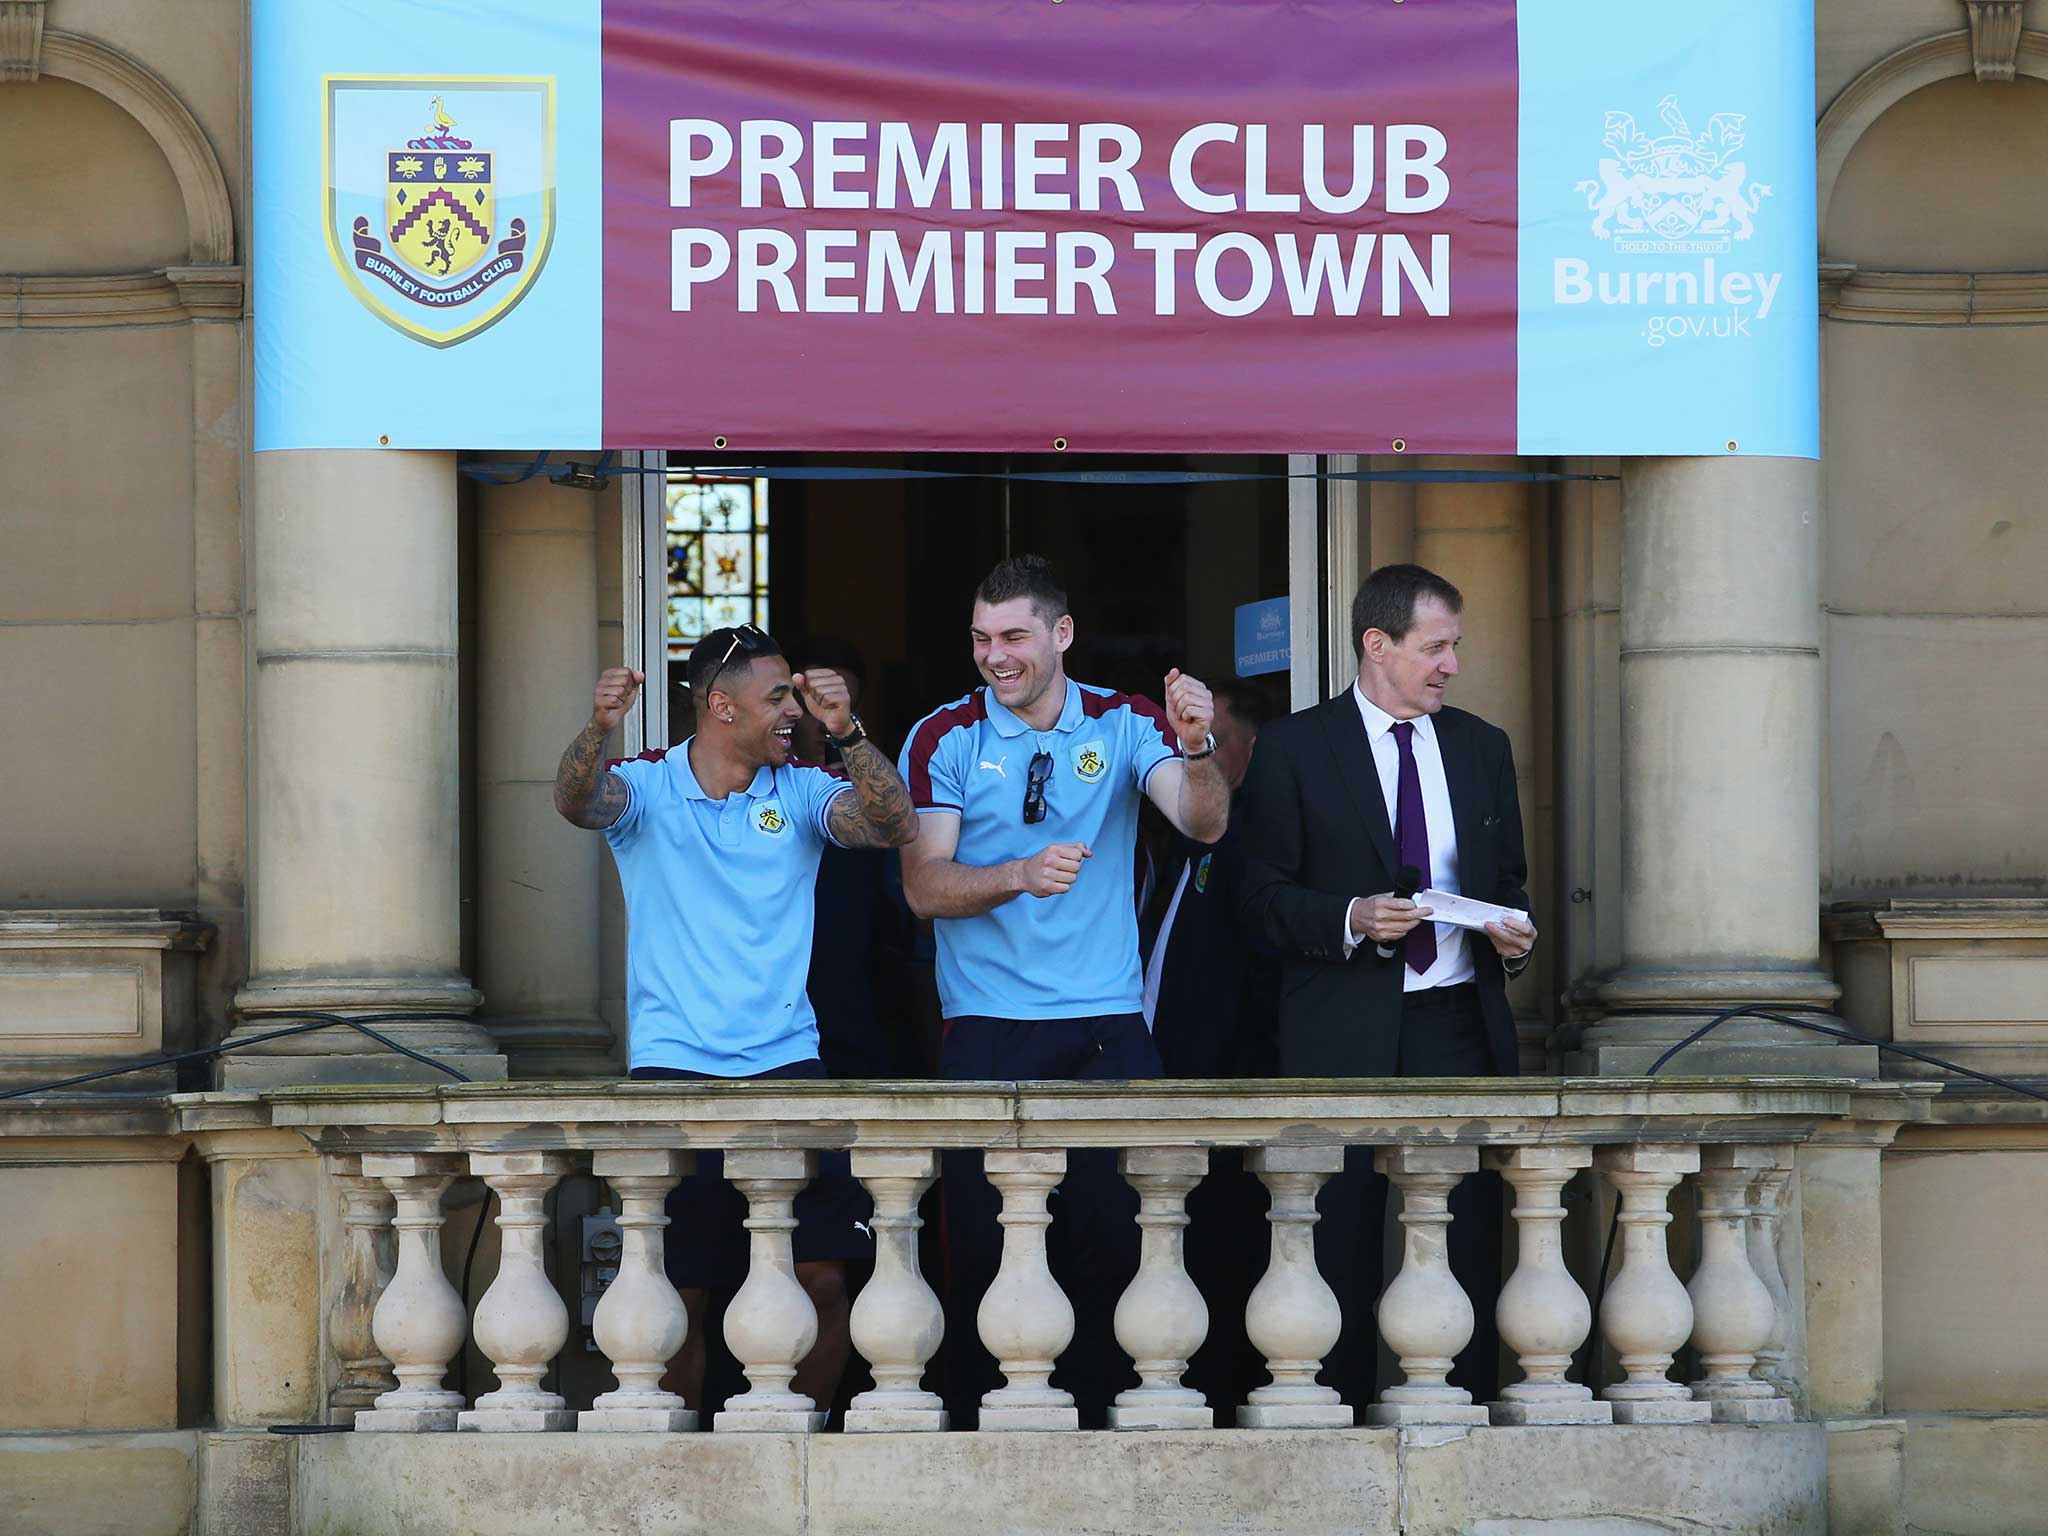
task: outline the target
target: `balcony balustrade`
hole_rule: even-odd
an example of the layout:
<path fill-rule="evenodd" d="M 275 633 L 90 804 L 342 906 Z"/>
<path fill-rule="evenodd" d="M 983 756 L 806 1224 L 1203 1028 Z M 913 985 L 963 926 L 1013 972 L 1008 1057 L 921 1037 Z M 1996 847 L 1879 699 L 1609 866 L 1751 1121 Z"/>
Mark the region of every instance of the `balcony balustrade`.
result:
<path fill-rule="evenodd" d="M 852 1337 L 876 1384 L 853 1400 L 846 1431 L 940 1432 L 949 1421 L 924 1372 L 942 1341 L 942 1310 L 917 1261 L 917 1208 L 945 1150 L 978 1149 L 1002 1201 L 1002 1267 L 979 1308 L 978 1332 L 1005 1377 L 980 1403 L 980 1432 L 1076 1430 L 1074 1400 L 1054 1382 L 1054 1363 L 1074 1335 L 1075 1309 L 1047 1262 L 1048 1201 L 1074 1148 L 1114 1148 L 1137 1195 L 1142 1260 L 1114 1312 L 1115 1335 L 1139 1379 L 1112 1408 L 1111 1428 L 1165 1433 L 1214 1427 L 1214 1408 L 1182 1379 L 1212 1320 L 1184 1260 L 1188 1200 L 1218 1148 L 1236 1148 L 1269 1194 L 1270 1255 L 1243 1322 L 1271 1377 L 1235 1415 L 1250 1429 L 1349 1427 L 1361 1405 L 1368 1423 L 1405 1426 L 1768 1423 L 1793 1419 L 1801 1391 L 1798 1325 L 1776 1239 L 1796 1179 L 1794 1149 L 1822 1123 L 1851 1113 L 1848 1081 L 1721 1079 L 1092 1084 L 615 1083 L 277 1089 L 260 1097 L 261 1116 L 312 1141 L 344 1213 L 329 1271 L 346 1277 L 327 1327 L 342 1374 L 329 1402 L 361 1432 L 817 1432 L 825 1414 L 791 1384 L 818 1322 L 791 1259 L 792 1203 L 826 1149 L 845 1149 L 875 1204 L 876 1266 L 853 1311 Z M 662 1265 L 664 1243 L 693 1238 L 667 1228 L 662 1197 L 711 1149 L 748 1202 L 749 1270 L 722 1323 L 749 1387 L 706 1420 L 660 1386 L 663 1364 L 681 1348 L 689 1321 Z M 1340 1303 L 1315 1267 L 1316 1195 L 1353 1146 L 1367 1147 L 1400 1194 L 1401 1257 L 1375 1318 L 1403 1378 L 1368 1405 L 1344 1403 L 1316 1378 L 1342 1327 Z M 571 1172 L 610 1183 L 624 1243 L 593 1326 L 618 1384 L 578 1414 L 540 1382 L 570 1333 L 565 1305 L 544 1269 L 538 1235 L 546 1193 Z M 1445 1256 L 1451 1190 L 1483 1167 L 1499 1171 L 1512 1193 L 1515 1259 L 1499 1298 L 1465 1295 Z M 1598 1393 L 1570 1373 L 1594 1323 L 1588 1293 L 1566 1262 L 1564 1189 L 1574 1180 L 1594 1180 L 1617 1198 L 1621 1236 L 1597 1322 L 1619 1369 Z M 498 1193 L 501 1259 L 471 1321 L 439 1255 L 445 1195 L 464 1176 Z M 1522 1378 L 1483 1405 L 1446 1381 L 1452 1360 L 1472 1336 L 1476 1306 L 1489 1306 Z M 450 1363 L 471 1334 L 499 1383 L 467 1403 L 447 1385 Z M 1676 1273 L 1668 1240 L 1675 1202 L 1698 1222 L 1690 1282 Z M 1680 1357 L 1698 1360 L 1697 1381 L 1673 1376 Z"/>

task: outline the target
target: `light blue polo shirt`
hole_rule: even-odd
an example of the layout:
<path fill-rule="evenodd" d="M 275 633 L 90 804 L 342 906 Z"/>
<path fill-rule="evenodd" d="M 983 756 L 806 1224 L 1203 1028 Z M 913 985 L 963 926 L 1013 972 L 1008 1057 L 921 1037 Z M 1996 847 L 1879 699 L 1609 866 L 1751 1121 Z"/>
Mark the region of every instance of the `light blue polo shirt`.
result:
<path fill-rule="evenodd" d="M 914 729 L 901 754 L 900 771 L 921 814 L 955 812 L 961 817 L 956 861 L 982 867 L 1032 855 L 1051 843 L 1083 842 L 1093 851 L 1071 889 L 1049 899 L 1021 894 L 982 916 L 935 921 L 938 984 L 944 1016 L 1046 1019 L 1139 1012 L 1143 1003 L 1135 905 L 1134 855 L 1140 798 L 1151 775 L 1179 752 L 1163 710 L 1149 700 L 1069 681 L 1063 711 L 1051 731 L 1035 731 L 982 688 L 928 716 Z M 1045 819 L 1033 825 L 1022 820 L 1028 765 L 1039 749 L 1053 756 Z"/>
<path fill-rule="evenodd" d="M 628 788 L 628 805 L 605 834 L 620 872 L 628 918 L 627 979 L 631 1066 L 676 1068 L 723 1076 L 750 1075 L 820 1054 L 816 1018 L 805 989 L 813 932 L 815 874 L 827 840 L 827 807 L 852 785 L 820 768 L 792 766 L 759 769 L 747 788 L 722 800 L 711 800 L 691 771 L 686 743 L 665 753 L 651 752 L 610 767 Z"/>

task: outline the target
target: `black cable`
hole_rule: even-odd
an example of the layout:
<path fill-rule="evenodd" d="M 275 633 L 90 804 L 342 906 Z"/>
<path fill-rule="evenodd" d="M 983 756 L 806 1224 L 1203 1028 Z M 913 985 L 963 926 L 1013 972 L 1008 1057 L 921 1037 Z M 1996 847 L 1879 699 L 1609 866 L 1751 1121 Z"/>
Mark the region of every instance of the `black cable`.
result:
<path fill-rule="evenodd" d="M 2011 1080 L 1970 1069 L 1909 1047 L 1873 1037 L 1844 1026 L 1797 1017 L 1768 1005 L 1752 1004 L 1719 1011 L 1710 1008 L 1681 1006 L 1616 1010 L 1610 1017 L 1635 1015 L 1670 1016 L 1709 1016 L 1708 1022 L 1661 1054 L 1643 1075 L 1652 1077 L 1675 1056 L 1729 1020 L 1742 1017 L 1755 1017 L 1841 1039 L 1862 1043 L 1967 1077 L 2021 1096 L 2048 1103 L 2048 1093 Z M 1600 1346 L 1599 1319 L 1618 1230 L 1620 1205 L 1618 1199 L 1610 1221 L 1591 1304 L 1591 1321 L 1588 1334 L 1588 1368 Z"/>
<path fill-rule="evenodd" d="M 468 1245 L 461 1275 L 461 1296 L 465 1319 L 465 1341 L 458 1353 L 458 1391 L 467 1404 L 469 1400 L 470 1306 L 471 1274 L 483 1230 L 491 1215 L 493 1204 L 497 1197 L 495 1191 L 486 1186 L 485 1200 L 481 1208 Z"/>
<path fill-rule="evenodd" d="M 473 1080 L 443 1059 L 420 1053 L 367 1026 L 371 1023 L 405 1022 L 428 1019 L 470 1022 L 469 1015 L 446 1013 L 387 1013 L 350 1017 L 322 1013 L 300 1012 L 309 1022 L 214 1046 L 162 1056 L 53 1081 L 0 1092 L 0 1100 L 43 1094 L 126 1074 L 212 1058 L 242 1048 L 332 1027 L 350 1027 L 381 1045 L 465 1083 Z"/>

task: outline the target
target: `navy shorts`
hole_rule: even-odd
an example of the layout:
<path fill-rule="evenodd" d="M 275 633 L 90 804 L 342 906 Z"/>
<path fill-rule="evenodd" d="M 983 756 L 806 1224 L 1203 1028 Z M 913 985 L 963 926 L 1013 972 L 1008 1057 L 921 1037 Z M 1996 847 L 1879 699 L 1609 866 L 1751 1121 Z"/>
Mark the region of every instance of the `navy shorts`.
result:
<path fill-rule="evenodd" d="M 749 1202 L 723 1177 L 723 1153 L 698 1152 L 694 1174 L 682 1179 L 665 1204 L 670 1221 L 665 1237 L 665 1267 L 670 1280 L 679 1289 L 737 1290 L 746 1279 L 749 1261 L 748 1235 L 744 1227 Z M 851 1175 L 847 1151 L 821 1151 L 817 1155 L 817 1175 L 795 1196 L 794 1213 L 798 1224 L 792 1236 L 795 1262 L 871 1260 L 874 1248 L 870 1225 L 873 1203 L 862 1185 Z M 629 1075 L 634 1080 L 717 1080 L 821 1079 L 827 1075 L 816 1057 L 736 1079 L 718 1079 L 714 1074 L 659 1067 L 634 1068 Z"/>

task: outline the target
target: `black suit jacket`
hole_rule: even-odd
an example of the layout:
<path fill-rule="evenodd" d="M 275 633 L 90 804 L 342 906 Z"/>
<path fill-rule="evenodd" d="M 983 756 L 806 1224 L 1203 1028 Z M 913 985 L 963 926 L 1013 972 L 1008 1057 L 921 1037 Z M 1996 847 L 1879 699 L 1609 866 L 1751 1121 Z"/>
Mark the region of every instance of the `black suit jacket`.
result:
<path fill-rule="evenodd" d="M 1168 1078 L 1266 1078 L 1276 1074 L 1275 1024 L 1280 964 L 1271 947 L 1244 931 L 1239 920 L 1244 869 L 1243 792 L 1233 800 L 1230 824 L 1217 844 L 1204 846 L 1175 832 L 1162 874 L 1152 944 L 1183 869 L 1189 877 L 1168 936 L 1152 1030 Z"/>
<path fill-rule="evenodd" d="M 1341 943 L 1349 900 L 1390 891 L 1400 865 L 1392 825 L 1357 704 L 1349 689 L 1327 702 L 1262 728 L 1247 780 L 1242 919 L 1284 957 L 1278 1025 L 1280 1070 L 1287 1076 L 1393 1076 L 1403 994 L 1403 957 L 1382 960 L 1369 940 L 1344 959 Z M 1447 706 L 1433 718 L 1453 811 L 1463 895 L 1527 910 L 1525 850 L 1511 749 L 1506 733 L 1473 715 Z M 1518 1054 L 1503 964 L 1483 933 L 1467 934 L 1487 1036 L 1497 1073 L 1515 1075 Z"/>

